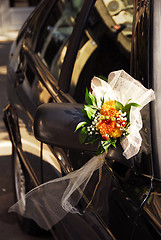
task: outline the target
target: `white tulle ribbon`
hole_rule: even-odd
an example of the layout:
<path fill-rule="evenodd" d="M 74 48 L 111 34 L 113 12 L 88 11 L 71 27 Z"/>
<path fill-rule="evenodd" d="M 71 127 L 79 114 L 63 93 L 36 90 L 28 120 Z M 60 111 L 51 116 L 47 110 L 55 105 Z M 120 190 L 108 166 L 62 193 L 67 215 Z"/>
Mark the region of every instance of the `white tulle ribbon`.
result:
<path fill-rule="evenodd" d="M 29 218 L 34 220 L 42 228 L 48 230 L 66 216 L 67 213 L 79 213 L 79 212 L 76 206 L 81 198 L 86 187 L 94 171 L 101 169 L 105 160 L 106 152 L 98 156 L 95 156 L 92 158 L 84 165 L 79 169 L 63 177 L 55 179 L 51 181 L 45 183 L 35 188 L 29 192 L 25 195 L 26 209 L 24 213 L 23 212 L 23 217 Z M 11 207 L 10 206 L 9 212 L 17 212 L 20 216 L 22 214 L 21 210 L 24 203 L 24 199 L 22 199 L 17 202 Z"/>
<path fill-rule="evenodd" d="M 105 160 L 106 152 L 101 155 L 93 157 L 81 168 L 61 178 L 58 178 L 40 185 L 29 192 L 25 195 L 26 209 L 23 214 L 24 217 L 34 219 L 39 226 L 47 230 L 49 229 L 63 218 L 68 212 L 75 213 L 80 213 L 77 209 L 77 205 L 82 196 L 85 189 L 94 171 L 99 170 L 100 171 Z M 100 108 L 101 106 L 101 100 L 103 96 L 105 100 L 116 100 L 120 102 L 124 105 L 131 99 L 131 101 L 140 104 L 139 108 L 132 107 L 130 113 L 130 125 L 128 129 L 129 135 L 125 137 L 121 138 L 121 144 L 124 150 L 123 155 L 128 159 L 137 154 L 140 148 L 142 140 L 141 136 L 139 132 L 142 127 L 142 121 L 140 111 L 144 106 L 155 98 L 153 90 L 148 90 L 139 82 L 122 70 L 110 74 L 108 83 L 100 79 L 95 77 L 92 79 L 91 86 L 93 93 L 96 97 Z M 10 212 L 14 211 L 21 215 L 22 214 L 21 207 L 24 202 L 24 198 L 13 205 L 9 210 Z"/>
<path fill-rule="evenodd" d="M 145 88 L 141 83 L 133 78 L 123 70 L 113 72 L 109 75 L 108 79 L 108 83 L 101 79 L 96 77 L 92 78 L 91 85 L 92 93 L 97 99 L 99 107 L 101 107 L 101 100 L 104 97 L 105 102 L 109 100 L 109 99 L 118 101 L 124 105 L 128 102 L 135 102 L 141 106 L 137 108 L 131 106 L 130 115 L 130 125 L 127 131 L 129 135 L 121 138 L 120 142 L 124 151 L 123 155 L 128 159 L 132 157 L 138 153 L 142 142 L 141 136 L 139 132 L 142 127 L 142 120 L 141 116 L 140 111 L 143 107 L 151 101 L 155 99 L 154 90 Z"/>

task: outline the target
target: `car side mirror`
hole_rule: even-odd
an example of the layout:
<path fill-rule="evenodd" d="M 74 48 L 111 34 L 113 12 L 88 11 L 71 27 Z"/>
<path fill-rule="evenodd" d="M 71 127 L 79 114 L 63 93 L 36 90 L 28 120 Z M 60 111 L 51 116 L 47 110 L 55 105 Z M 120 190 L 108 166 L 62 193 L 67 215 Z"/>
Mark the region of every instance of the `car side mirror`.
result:
<path fill-rule="evenodd" d="M 61 147 L 83 151 L 89 151 L 96 152 L 99 144 L 81 144 L 79 141 L 79 133 L 75 131 L 77 124 L 82 121 L 86 120 L 81 112 L 83 106 L 82 104 L 60 103 L 46 103 L 48 104 L 43 104 L 39 106 L 36 112 L 34 123 L 34 132 L 36 139 L 44 143 L 56 146 Z M 130 162 L 122 155 L 123 151 L 121 146 L 119 143 L 116 150 L 113 146 L 109 148 L 107 158 L 110 160 L 114 160 L 122 163 L 128 166 Z"/>
<path fill-rule="evenodd" d="M 85 121 L 85 119 L 81 112 L 83 105 L 79 104 L 63 103 L 48 103 L 39 106 L 36 112 L 34 123 L 34 133 L 36 138 L 41 142 L 60 147 L 62 147 L 80 150 L 82 151 L 87 150 L 92 151 L 96 151 L 97 149 L 97 145 L 87 144 L 81 144 L 79 141 L 79 136 L 78 132 L 75 132 L 76 127 L 79 122 L 84 121 Z"/>

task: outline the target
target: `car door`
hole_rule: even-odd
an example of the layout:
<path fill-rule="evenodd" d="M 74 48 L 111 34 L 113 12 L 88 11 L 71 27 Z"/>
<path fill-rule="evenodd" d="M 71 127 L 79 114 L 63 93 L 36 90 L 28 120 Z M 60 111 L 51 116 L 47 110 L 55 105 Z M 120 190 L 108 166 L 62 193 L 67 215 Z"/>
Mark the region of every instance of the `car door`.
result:
<path fill-rule="evenodd" d="M 43 23 L 43 17 L 45 17 L 47 13 L 54 1 L 47 4 L 47 0 L 43 3 L 34 14 L 31 19 L 28 23 L 25 29 L 26 30 L 23 37 L 18 39 L 17 50 L 17 57 L 18 61 L 14 68 L 14 81 L 11 85 L 14 89 L 12 97 L 11 103 L 16 110 L 18 118 L 18 122 L 20 131 L 21 145 L 21 149 L 25 156 L 26 161 L 30 164 L 33 173 L 37 179 L 40 184 L 43 180 L 42 167 L 41 144 L 35 139 L 33 129 L 33 122 L 36 109 L 42 103 L 50 101 L 54 101 L 54 94 L 58 94 L 57 93 L 46 90 L 45 84 L 40 80 L 42 79 L 39 72 L 36 60 L 34 57 L 34 53 L 32 50 L 32 42 L 34 37 L 31 33 L 32 26 L 37 26 L 41 24 L 41 19 Z M 60 166 L 55 156 L 51 152 L 45 144 L 43 150 L 46 153 L 44 159 L 45 165 L 52 165 L 55 170 L 51 172 L 52 177 L 59 175 L 61 175 L 61 171 Z M 40 82 L 40 86 L 36 86 L 37 82 Z M 35 92 L 35 87 L 37 87 L 37 95 Z M 35 33 L 37 29 L 32 33 L 35 34 Z"/>
<path fill-rule="evenodd" d="M 160 1 L 145 1 L 144 3 L 140 1 L 136 1 L 135 6 L 135 19 L 132 56 L 132 71 L 135 76 L 139 79 L 144 82 L 145 85 L 153 88 L 155 93 L 156 99 L 150 106 L 147 112 L 147 116 L 149 116 L 149 120 L 151 131 L 151 162 L 148 163 L 146 159 L 143 167 L 151 166 L 151 170 L 146 173 L 147 178 L 151 179 L 151 185 L 149 193 L 142 207 L 138 218 L 138 222 L 134 236 L 136 238 L 137 238 L 141 228 L 143 229 L 142 233 L 142 237 L 146 237 L 146 239 L 160 239 L 161 235 L 161 227 L 160 210 L 161 202 L 160 195 L 161 183 L 160 144 L 160 117 L 159 113 L 160 103 L 160 58 L 161 54 L 160 43 L 161 42 L 160 35 L 160 15 L 159 13 L 161 8 Z M 145 46 L 140 50 L 139 46 Z"/>
<path fill-rule="evenodd" d="M 137 156 L 128 161 L 123 158 L 121 151 L 111 150 L 108 155 L 106 164 L 103 168 L 102 179 L 95 195 L 95 201 L 92 202 L 90 210 L 87 208 L 87 202 L 82 199 L 81 208 L 87 210 L 85 217 L 91 212 L 107 231 L 108 228 L 117 239 L 138 239 L 146 235 L 147 239 L 154 239 L 160 235 L 154 231 L 150 234 L 147 226 L 152 227 L 151 222 L 145 223 L 145 216 L 141 215 L 145 203 L 147 204 L 151 193 L 153 170 L 153 160 L 151 154 L 152 150 L 151 145 L 151 133 L 149 105 L 142 110 L 143 126 L 141 133 L 143 137 L 143 142 L 141 150 Z M 90 86 L 90 81 L 94 74 L 95 76 L 103 75 L 106 79 L 110 71 L 125 68 L 127 72 L 130 72 L 129 62 L 130 56 L 129 47 L 125 46 L 125 42 L 128 44 L 132 33 L 125 36 L 125 32 L 120 31 L 116 33 L 111 30 L 111 22 L 115 25 L 115 20 L 112 16 L 109 23 L 103 10 L 106 10 L 104 3 L 100 1 L 97 1 L 94 8 L 89 15 L 87 27 L 82 34 L 75 63 L 71 75 L 70 85 L 66 87 L 66 91 L 78 102 L 83 102 L 84 96 L 85 88 Z M 149 1 L 144 4 L 140 1 L 141 11 L 142 14 L 138 14 L 136 6 L 134 8 L 135 14 L 141 17 L 145 22 L 140 21 L 134 18 L 134 26 L 137 22 L 146 29 L 145 33 L 143 30 L 139 33 L 144 35 L 143 42 L 143 47 L 147 44 L 145 36 L 149 36 L 146 31 L 149 30 L 146 22 L 149 15 Z M 71 150 L 68 153 L 74 169 L 81 167 L 90 157 L 90 154 L 83 152 L 79 153 Z M 89 200 L 93 198 L 94 186 L 99 182 L 97 173 L 92 179 L 88 187 L 85 192 L 85 194 Z M 147 80 L 145 73 L 147 68 L 137 65 L 136 70 L 142 75 L 135 75 L 136 78 L 143 82 L 145 86 L 149 86 Z M 63 89 L 64 78 L 63 73 L 60 77 L 60 85 Z M 147 52 L 140 54 L 141 59 L 147 60 Z M 134 42 L 137 46 L 137 51 L 140 51 L 139 42 Z M 137 64 L 137 57 L 135 62 L 131 62 L 131 64 Z M 134 29 L 133 35 L 137 34 Z M 70 55 L 69 51 L 66 60 Z M 132 8 L 127 6 L 127 10 Z M 158 193 L 156 198 L 159 199 Z M 103 33 L 106 31 L 107 35 Z M 66 66 L 69 66 L 67 62 Z M 101 40 L 101 35 L 103 36 Z M 146 62 L 144 63 L 148 66 Z"/>
<path fill-rule="evenodd" d="M 86 11 L 82 11 L 76 26 L 81 28 L 74 28 L 72 39 L 68 42 L 68 34 L 71 34 L 71 21 L 67 22 L 65 17 L 58 24 L 57 29 L 49 25 L 47 19 L 43 21 L 44 17 L 41 11 L 36 16 L 35 21 L 31 21 L 20 53 L 21 64 L 18 65 L 17 72 L 21 78 L 16 82 L 16 89 L 18 100 L 16 104 L 19 118 L 23 146 L 24 150 L 35 170 L 40 175 L 42 168 L 43 172 L 40 177 L 40 181 L 46 181 L 55 177 L 55 173 L 49 174 L 48 164 L 55 163 L 55 158 L 49 160 L 50 154 L 41 153 L 40 143 L 33 139 L 33 120 L 36 107 L 42 103 L 53 102 L 73 101 L 83 102 L 84 98 L 85 88 L 90 86 L 90 81 L 93 75 L 99 76 L 102 75 L 107 78 L 109 72 L 123 68 L 129 73 L 130 57 L 129 44 L 131 35 L 121 31 L 113 31 L 116 24 L 116 19 L 108 12 L 110 4 L 106 6 L 104 1 L 97 1 L 95 6 L 92 11 L 88 11 L 91 2 L 91 6 L 94 1 L 87 1 L 84 8 Z M 80 205 L 82 212 L 86 210 L 82 217 L 69 215 L 62 221 L 66 229 L 66 239 L 71 238 L 75 239 L 80 233 L 79 229 L 71 229 L 71 222 L 76 221 L 82 224 L 86 230 L 86 239 L 91 231 L 95 237 L 108 239 L 109 234 L 119 239 L 130 239 L 135 231 L 135 227 L 138 221 L 138 215 L 143 204 L 149 193 L 151 185 L 151 178 L 148 178 L 144 175 L 151 173 L 151 159 L 149 151 L 145 152 L 143 147 L 143 151 L 135 158 L 128 162 L 123 158 L 121 152 L 111 151 L 103 168 L 102 177 L 99 187 L 91 206 L 87 208 L 87 203 L 92 197 L 94 188 L 98 181 L 98 172 L 94 175 L 85 193 L 88 200 L 82 199 Z M 87 152 L 79 152 L 67 149 L 67 157 L 63 152 L 60 156 L 65 159 L 65 164 L 70 158 L 71 166 L 74 170 L 82 166 L 94 154 Z M 61 222 L 54 228 L 60 235 Z M 31 152 L 35 153 L 37 149 L 37 160 L 31 158 Z M 89 17 L 84 31 L 84 25 L 87 19 L 80 20 L 82 16 Z M 65 33 L 62 32 L 62 23 L 65 23 Z M 123 6 L 121 11 L 117 11 L 119 15 L 126 8 Z M 56 174 L 61 175 L 60 169 L 58 167 Z M 55 56 L 50 53 L 56 48 Z M 42 157 L 47 164 L 41 164 Z M 149 132 L 145 138 L 149 140 Z M 42 24 L 38 33 L 38 26 Z M 51 1 L 46 1 L 49 6 Z M 22 130 L 24 125 L 27 130 Z M 56 5 L 54 1 L 51 7 Z M 147 126 L 142 132 L 146 132 Z M 36 146 L 32 143 L 36 141 Z M 145 164 L 147 158 L 148 165 Z M 42 40 L 39 38 L 42 34 Z M 57 153 L 60 154 L 59 148 Z M 38 162 L 38 169 L 36 166 Z"/>
<path fill-rule="evenodd" d="M 55 80 L 51 77 L 51 73 L 58 81 L 59 86 L 69 97 L 69 101 L 73 102 L 75 101 L 82 102 L 84 98 L 85 87 L 90 85 L 90 80 L 94 74 L 107 76 L 109 72 L 113 70 L 117 66 L 120 70 L 121 66 L 128 69 L 128 59 L 122 53 L 122 62 L 119 58 L 113 66 L 109 60 L 112 56 L 112 50 L 115 52 L 113 62 L 119 56 L 120 52 L 118 45 L 119 45 L 115 33 L 104 33 L 104 31 L 109 31 L 107 24 L 107 19 L 101 19 L 101 22 L 97 10 L 101 14 L 101 8 L 99 8 L 102 3 L 100 0 L 96 4 L 97 8 L 94 8 L 89 17 L 90 27 L 94 29 L 97 24 L 95 39 L 88 29 L 83 31 L 86 20 L 84 18 L 89 12 L 90 1 L 84 5 L 87 12 L 82 11 L 77 22 L 77 29 L 75 26 L 73 33 L 68 45 L 68 34 L 65 40 L 66 35 L 58 32 L 60 26 L 61 28 L 61 20 L 58 24 L 56 29 L 49 28 L 48 21 L 40 33 L 46 36 L 46 41 L 42 38 L 35 46 L 35 52 L 34 57 L 40 62 L 40 59 L 45 65 L 45 67 L 40 63 L 42 69 L 48 73 L 48 79 L 50 76 L 50 82 L 42 80 L 43 83 L 50 84 L 51 80 Z M 90 211 L 87 210 L 83 217 L 73 216 L 69 215 L 62 220 L 63 226 L 65 226 L 65 232 L 69 232 L 70 226 L 74 221 L 78 223 L 81 222 L 80 226 L 84 226 L 84 233 L 83 237 L 91 233 L 88 228 L 90 224 L 90 229 L 96 229 L 93 233 L 95 236 L 107 239 L 117 232 L 120 234 L 116 225 L 110 221 L 112 231 L 109 230 L 109 194 L 111 191 L 110 186 L 114 184 L 113 175 L 112 175 L 109 167 L 104 167 L 102 182 L 100 185 L 101 191 L 99 190 L 96 197 L 98 203 L 102 202 L 100 194 L 104 193 L 103 199 L 108 199 L 101 205 L 97 204 L 92 206 L 92 212 L 90 207 Z M 92 155 L 92 153 L 85 153 L 68 150 L 67 155 L 70 160 L 73 169 L 76 169 L 82 166 Z M 91 199 L 91 194 L 95 184 L 97 183 L 98 179 L 97 172 L 92 181 L 92 185 L 90 184 L 86 194 L 89 200 Z M 127 222 L 129 227 L 129 234 L 130 234 L 137 211 L 137 208 L 131 215 L 131 221 L 124 221 L 123 230 Z M 39 82 L 35 82 L 35 86 L 40 86 L 35 88 L 34 98 L 40 101 L 41 97 L 37 90 L 43 87 Z M 78 234 L 80 230 L 77 228 L 69 233 L 69 238 L 66 234 L 66 239 L 75 238 Z M 55 55 L 51 56 L 51 51 L 54 46 L 54 52 L 56 44 L 61 44 L 61 40 L 63 43 L 60 48 L 61 51 L 56 51 Z M 45 181 L 50 178 L 49 173 L 43 166 L 44 178 Z M 83 211 L 87 204 L 87 200 L 82 199 L 81 205 L 80 206 Z M 59 233 L 59 228 L 63 229 L 60 222 L 55 227 L 55 231 Z M 61 67 L 66 52 L 67 46 L 68 46 L 68 53 L 65 58 L 62 68 Z M 78 49 L 77 60 L 74 65 L 75 54 Z M 102 33 L 106 35 L 101 40 L 101 45 L 99 39 Z M 70 32 L 71 34 L 71 29 L 68 27 L 65 31 L 66 34 Z M 96 60 L 94 65 L 90 64 L 93 58 Z M 72 75 L 70 85 L 68 81 L 72 72 Z M 129 50 L 125 50 L 125 54 L 129 55 Z M 124 205 L 128 205 L 128 201 L 125 201 Z M 82 63 L 82 69 L 78 66 Z M 119 189 L 118 193 L 120 194 L 120 186 L 117 188 Z M 99 34 L 99 27 L 101 27 L 101 31 Z M 108 34 L 112 35 L 108 38 Z M 106 183 L 110 183 L 109 187 Z M 100 57 L 100 62 L 97 61 Z M 128 210 L 131 211 L 129 206 Z M 127 214 L 127 220 L 128 218 L 128 212 Z M 115 232 L 113 226 L 115 226 Z M 113 211 L 111 211 L 112 216 Z"/>
<path fill-rule="evenodd" d="M 52 8 L 50 5 L 51 3 L 48 1 L 50 10 L 46 18 L 41 23 L 38 32 L 34 22 L 35 34 L 33 29 L 33 39 L 26 39 L 24 43 L 24 52 L 28 60 L 31 64 L 33 69 L 33 66 L 37 65 L 33 71 L 36 71 L 37 77 L 34 81 L 32 87 L 32 91 L 33 99 L 37 106 L 43 103 L 53 102 L 57 102 L 59 103 L 64 101 L 69 102 L 71 101 L 70 97 L 66 96 L 63 92 L 58 85 L 58 82 L 60 74 L 67 48 L 69 39 L 72 33 L 75 24 L 75 20 L 80 11 L 84 1 L 79 1 L 78 3 L 66 1 L 65 3 L 61 1 L 52 2 Z M 56 146 L 48 146 L 43 143 L 43 151 L 49 147 L 53 155 L 56 156 L 64 172 L 68 172 L 72 170 L 69 162 L 63 150 L 55 147 Z M 43 181 L 53 179 L 53 175 L 48 173 L 51 172 L 51 168 L 50 164 L 45 164 L 46 160 L 43 158 Z M 28 51 L 28 43 L 30 46 L 30 40 L 32 43 L 32 52 Z M 46 154 L 43 154 L 45 159 Z"/>
<path fill-rule="evenodd" d="M 21 98 L 22 103 L 29 115 L 34 116 L 35 110 L 29 112 L 30 109 L 28 105 L 23 102 L 25 98 L 24 94 L 20 89 L 25 88 L 27 94 L 32 97 L 33 105 L 31 106 L 38 106 L 43 103 L 54 102 L 60 103 L 64 101 L 73 102 L 75 101 L 68 95 L 64 94 L 57 84 L 66 51 L 68 44 L 68 39 L 72 32 L 74 20 L 78 13 L 84 1 L 80 1 L 79 4 L 71 3 L 67 1 L 67 8 L 64 8 L 64 4 L 58 1 L 58 5 L 53 5 L 49 15 L 42 25 L 40 32 L 32 33 L 34 37 L 32 41 L 32 36 L 28 36 L 24 39 L 21 58 L 23 72 L 25 76 L 24 81 L 20 84 L 20 88 L 16 85 L 17 91 L 19 94 L 19 99 Z M 95 239 L 112 239 L 112 235 L 110 236 L 108 231 L 102 227 L 101 222 L 95 223 L 93 224 L 102 230 L 100 232 L 94 229 L 89 223 L 89 217 L 87 217 L 88 221 L 81 216 L 73 215 L 69 215 L 64 218 L 62 222 L 57 224 L 54 229 L 55 234 L 61 238 L 63 235 L 65 239 L 75 239 L 79 236 L 80 239 L 88 238 L 88 236 Z M 40 166 L 39 171 L 42 169 L 42 174 L 41 179 L 43 182 L 55 178 L 55 176 L 52 172 L 52 163 L 49 159 L 48 155 L 44 146 L 49 147 L 53 154 L 53 158 L 56 157 L 60 163 L 64 172 L 71 171 L 67 156 L 65 155 L 63 150 L 52 146 L 48 146 L 43 143 L 43 149 L 42 156 L 43 162 Z M 59 16 L 56 26 L 52 26 L 53 22 L 53 16 L 57 15 Z M 22 139 L 26 139 L 26 137 L 20 128 Z M 79 228 L 72 228 L 76 222 Z M 58 9 L 62 14 L 62 19 L 59 15 Z M 33 159 L 30 159 L 32 166 L 33 164 Z M 87 9 L 90 2 L 89 0 L 86 9 Z M 96 217 L 92 216 L 95 222 Z M 71 7 L 72 12 L 68 12 Z M 36 22 L 34 22 L 34 27 L 38 30 L 35 26 Z M 40 147 L 38 152 L 41 154 Z M 37 36 L 41 35 L 41 39 Z M 81 235 L 81 231 L 83 231 L 83 235 Z M 84 11 L 83 15 L 87 13 Z M 54 10 L 56 14 L 53 14 Z M 28 86 L 28 89 L 24 87 Z M 27 116 L 23 120 L 24 122 Z M 58 177 L 60 174 L 58 171 Z"/>
<path fill-rule="evenodd" d="M 57 174 L 61 175 L 61 169 L 58 160 L 65 171 L 70 167 L 67 159 L 64 159 L 65 153 L 59 148 L 53 149 L 53 147 L 43 144 L 42 154 L 41 156 L 40 143 L 34 138 L 33 131 L 33 122 L 36 109 L 40 104 L 50 102 L 59 102 L 66 101 L 70 101 L 64 97 L 62 93 L 60 98 L 60 92 L 58 85 L 58 80 L 64 56 L 66 52 L 69 37 L 72 32 L 75 19 L 79 12 L 84 1 L 80 1 L 79 3 L 58 1 L 44 1 L 30 19 L 25 27 L 23 40 L 20 41 L 19 45 L 23 44 L 18 55 L 19 62 L 16 67 L 15 76 L 16 74 L 14 85 L 16 89 L 16 98 L 14 102 L 18 101 L 19 109 L 18 116 L 22 123 L 20 127 L 20 133 L 22 141 L 22 148 L 28 157 L 33 169 L 39 177 L 40 182 L 52 179 L 55 175 L 53 175 L 51 165 L 56 169 Z M 43 154 L 43 176 L 42 173 L 42 164 L 41 157 Z M 34 160 L 36 154 L 38 161 Z M 55 156 L 59 156 L 57 161 Z M 18 41 L 21 37 L 19 35 Z M 61 155 L 61 162 L 59 160 Z"/>
<path fill-rule="evenodd" d="M 92 202 L 92 207 L 100 222 L 102 222 L 106 229 L 108 228 L 117 239 L 135 239 L 136 226 L 139 223 L 139 229 L 137 237 L 141 236 L 141 231 L 142 223 L 139 222 L 139 217 L 140 212 L 150 193 L 151 187 L 152 164 L 150 138 L 149 111 L 149 105 L 143 109 L 142 114 L 144 125 L 142 130 L 143 140 L 143 145 L 139 154 L 135 157 L 128 161 L 122 157 L 121 150 L 117 152 L 114 150 L 109 151 L 107 158 L 107 162 L 104 167 L 100 184 L 95 195 L 95 201 Z M 128 72 L 130 72 L 130 47 L 125 46 L 125 42 L 129 44 L 132 33 L 132 26 L 133 22 L 131 22 L 131 34 L 125 35 L 125 31 L 113 32 L 113 28 L 116 25 L 114 16 L 108 15 L 106 11 L 109 6 L 106 7 L 102 1 L 97 1 L 88 18 L 87 23 L 81 39 L 71 77 L 71 79 L 68 91 L 73 98 L 78 102 L 82 103 L 84 100 L 85 87 L 90 87 L 90 81 L 94 75 L 99 76 L 103 75 L 106 78 L 111 71 L 115 70 L 124 69 Z M 70 150 L 69 155 L 74 169 L 81 167 L 91 156 L 86 153 L 80 153 Z M 92 179 L 85 193 L 88 199 L 92 199 L 94 187 L 98 182 L 98 175 L 92 178 Z M 82 209 L 86 209 L 87 203 L 82 200 Z M 128 10 L 132 11 L 131 7 L 126 6 Z M 129 25 L 125 26 L 126 29 Z M 111 29 L 111 23 L 113 24 Z"/>

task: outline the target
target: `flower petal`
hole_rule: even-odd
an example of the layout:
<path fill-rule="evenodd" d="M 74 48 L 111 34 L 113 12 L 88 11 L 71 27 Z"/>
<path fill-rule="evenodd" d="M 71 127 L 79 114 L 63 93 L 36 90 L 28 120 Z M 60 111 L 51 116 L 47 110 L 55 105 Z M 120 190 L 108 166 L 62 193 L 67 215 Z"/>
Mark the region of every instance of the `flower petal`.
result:
<path fill-rule="evenodd" d="M 103 80 L 97 77 L 95 77 L 91 80 L 91 84 L 92 94 L 96 97 L 97 101 L 97 104 L 100 109 L 101 107 L 102 99 L 104 98 L 105 101 L 108 101 L 109 99 L 113 100 L 117 100 L 117 96 L 109 84 Z"/>

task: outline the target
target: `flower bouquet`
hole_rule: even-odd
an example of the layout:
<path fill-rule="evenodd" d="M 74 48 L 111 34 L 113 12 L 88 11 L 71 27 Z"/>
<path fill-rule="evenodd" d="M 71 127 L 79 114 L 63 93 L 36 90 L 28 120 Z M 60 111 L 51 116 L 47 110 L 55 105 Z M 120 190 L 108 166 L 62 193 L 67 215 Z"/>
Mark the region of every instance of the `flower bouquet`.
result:
<path fill-rule="evenodd" d="M 122 136 L 128 135 L 128 128 L 130 125 L 130 110 L 132 106 L 139 107 L 140 105 L 136 103 L 130 102 L 130 98 L 124 107 L 120 102 L 116 101 L 110 99 L 105 102 L 104 98 L 102 99 L 101 108 L 98 107 L 96 97 L 92 94 L 86 89 L 86 93 L 85 97 L 87 105 L 84 106 L 82 110 L 83 114 L 87 117 L 87 122 L 80 122 L 77 126 L 76 130 L 81 129 L 79 134 L 79 138 L 81 143 L 88 143 L 92 144 L 96 142 L 96 141 L 100 141 L 100 145 L 97 151 L 98 155 L 102 153 L 108 149 L 112 144 L 116 149 L 116 143 L 118 139 Z"/>
<path fill-rule="evenodd" d="M 142 121 L 140 113 L 141 108 L 150 101 L 154 99 L 154 92 L 143 87 L 143 85 L 122 70 L 111 74 L 109 77 L 108 84 L 105 80 L 95 77 L 91 80 L 91 90 L 90 92 L 86 89 L 85 99 L 86 103 L 83 108 L 82 111 L 87 120 L 78 124 L 75 131 L 79 130 L 79 139 L 81 143 L 92 144 L 98 141 L 99 143 L 99 147 L 97 151 L 97 155 L 101 154 L 108 149 L 112 144 L 116 149 L 116 143 L 119 138 L 124 151 L 123 155 L 128 159 L 137 154 L 140 148 L 142 140 L 139 131 L 142 127 Z"/>

